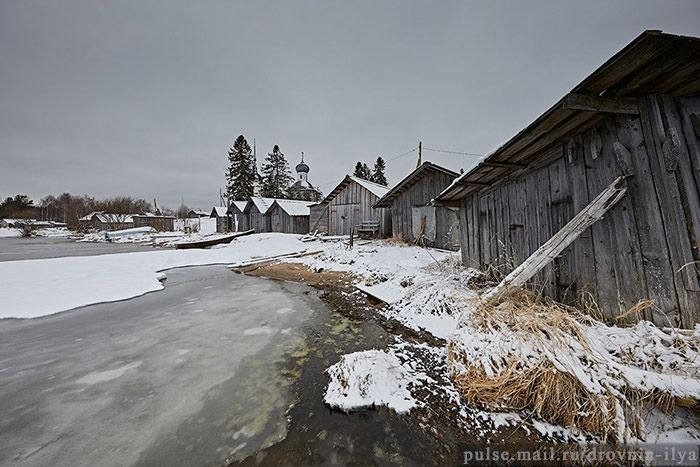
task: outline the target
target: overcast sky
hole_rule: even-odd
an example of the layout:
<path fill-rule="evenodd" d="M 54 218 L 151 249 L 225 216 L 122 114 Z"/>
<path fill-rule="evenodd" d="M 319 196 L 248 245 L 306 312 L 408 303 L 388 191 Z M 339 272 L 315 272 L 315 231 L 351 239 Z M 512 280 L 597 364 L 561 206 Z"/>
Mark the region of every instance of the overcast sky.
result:
<path fill-rule="evenodd" d="M 64 1 L 0 0 L 0 197 L 24 193 L 37 200 L 48 193 L 68 192 L 102 197 L 125 193 L 175 207 L 182 201 L 192 207 L 208 208 L 218 202 L 219 187 L 223 187 L 228 148 L 239 133 L 257 142 L 258 162 L 278 143 L 293 168 L 303 150 L 311 169 L 309 180 L 327 193 L 360 159 L 370 163 L 380 154 L 388 160 L 389 183 L 398 181 L 415 167 L 416 153 L 390 160 L 423 142 L 426 147 L 482 154 L 490 151 L 534 119 L 602 63 L 645 29 L 700 36 L 700 2 L 696 1 L 415 1 L 143 1 Z M 425 152 L 423 159 L 467 169 L 478 160 L 473 157 Z"/>

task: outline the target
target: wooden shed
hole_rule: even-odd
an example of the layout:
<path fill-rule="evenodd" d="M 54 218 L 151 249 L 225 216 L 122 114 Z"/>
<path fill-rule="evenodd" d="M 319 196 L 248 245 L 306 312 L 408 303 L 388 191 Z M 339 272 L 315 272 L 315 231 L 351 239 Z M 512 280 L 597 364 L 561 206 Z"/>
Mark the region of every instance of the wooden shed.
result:
<path fill-rule="evenodd" d="M 607 318 L 611 320 L 643 299 L 653 299 L 654 305 L 635 316 L 663 326 L 694 327 L 700 318 L 700 39 L 647 31 L 625 47 L 532 123 L 445 190 L 438 200 L 460 206 L 462 258 L 467 265 L 483 268 L 493 265 L 507 272 L 534 252 L 617 177 L 626 176 L 627 193 L 616 205 L 558 256 L 534 281 L 548 295 L 564 302 L 575 301 L 589 292 Z"/>
<path fill-rule="evenodd" d="M 265 214 L 270 218 L 270 231 L 282 233 L 307 234 L 309 231 L 309 218 L 310 214 L 309 201 L 277 199 L 270 206 Z"/>
<path fill-rule="evenodd" d="M 416 242 L 435 247 L 455 250 L 459 250 L 459 224 L 457 208 L 432 205 L 432 201 L 446 188 L 447 188 L 459 174 L 430 162 L 424 162 L 383 196 L 373 207 L 378 208 L 388 208 L 391 213 L 391 223 L 393 236 L 399 236 L 403 241 Z"/>
<path fill-rule="evenodd" d="M 135 216 L 131 214 L 119 214 L 107 213 L 100 211 L 96 211 L 80 218 L 79 222 L 82 229 L 92 229 L 100 231 L 112 231 L 126 229 L 135 227 L 133 217 Z"/>
<path fill-rule="evenodd" d="M 348 175 L 330 192 L 319 205 L 325 209 L 328 222 L 328 235 L 349 235 L 352 228 L 356 232 L 363 222 L 379 222 L 379 234 L 383 237 L 391 235 L 391 214 L 389 209 L 373 207 L 376 202 L 389 191 L 387 187 L 352 176 Z M 319 214 L 319 208 L 315 214 Z"/>
<path fill-rule="evenodd" d="M 251 197 L 248 201 L 244 210 L 243 216 L 246 229 L 244 230 L 254 229 L 256 233 L 267 232 L 271 232 L 270 217 L 265 215 L 266 212 L 275 200 L 274 198 Z"/>
<path fill-rule="evenodd" d="M 221 233 L 229 231 L 229 218 L 227 214 L 227 206 L 215 206 L 208 217 L 216 219 L 216 232 Z"/>
<path fill-rule="evenodd" d="M 247 205 L 247 201 L 232 201 L 226 212 L 228 225 L 228 231 L 237 232 L 245 231 L 249 229 L 248 217 L 245 211 Z"/>
<path fill-rule="evenodd" d="M 169 216 L 150 214 L 146 214 L 142 215 L 133 215 L 133 227 L 151 227 L 158 231 L 164 231 L 171 232 L 175 230 L 174 227 L 175 218 L 173 216 Z"/>
<path fill-rule="evenodd" d="M 327 234 L 329 229 L 328 216 L 328 203 L 317 203 L 309 205 L 310 213 L 310 225 L 309 232 L 312 233 Z"/>

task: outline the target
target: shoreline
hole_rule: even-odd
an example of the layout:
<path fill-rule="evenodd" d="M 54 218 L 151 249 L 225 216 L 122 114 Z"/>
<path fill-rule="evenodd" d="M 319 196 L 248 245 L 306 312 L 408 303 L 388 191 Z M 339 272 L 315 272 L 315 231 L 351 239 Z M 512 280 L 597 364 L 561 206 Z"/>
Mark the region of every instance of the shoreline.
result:
<path fill-rule="evenodd" d="M 393 343 L 402 342 L 419 346 L 425 344 L 434 347 L 445 347 L 446 341 L 431 334 L 410 329 L 397 321 L 386 317 L 378 311 L 387 304 L 357 289 L 354 284 L 357 277 L 347 272 L 327 271 L 314 272 L 303 264 L 279 262 L 270 262 L 236 269 L 240 274 L 274 280 L 298 282 L 318 290 L 320 298 L 327 303 L 333 314 L 342 316 L 364 323 L 374 323 L 387 333 L 387 338 L 378 345 L 357 349 L 345 347 L 339 355 L 375 348 L 385 350 Z M 460 416 L 460 408 L 442 394 L 431 391 L 429 387 L 418 388 L 422 404 L 406 414 L 401 414 L 382 406 L 344 412 L 324 405 L 328 411 L 339 416 L 361 419 L 369 412 L 382 418 L 395 420 L 404 425 L 409 431 L 420 434 L 430 440 L 434 450 L 430 458 L 420 458 L 420 464 L 432 461 L 437 464 L 458 462 L 460 446 L 487 443 L 486 439 L 479 434 L 478 420 L 468 420 Z M 516 427 L 506 427 L 490 433 L 489 440 L 509 440 L 526 441 L 526 435 Z M 318 373 L 324 372 L 327 366 L 336 362 L 330 360 L 323 369 L 315 365 L 302 365 L 300 378 L 294 383 L 298 390 L 303 387 L 305 379 L 318 379 Z M 273 446 L 264 451 L 265 455 L 271 454 L 274 460 L 284 459 L 284 441 L 277 447 Z M 328 381 L 324 376 L 325 383 L 321 393 L 312 395 L 323 405 L 323 394 Z M 233 465 L 252 465 L 257 462 L 251 457 Z M 444 378 L 444 372 L 435 371 L 428 374 L 435 379 Z M 295 423 L 302 423 L 292 415 L 290 433 L 295 431 Z M 430 355 L 421 355 L 425 362 L 430 360 Z M 417 461 L 409 458 L 402 461 Z M 317 374 L 308 374 L 312 370 Z"/>

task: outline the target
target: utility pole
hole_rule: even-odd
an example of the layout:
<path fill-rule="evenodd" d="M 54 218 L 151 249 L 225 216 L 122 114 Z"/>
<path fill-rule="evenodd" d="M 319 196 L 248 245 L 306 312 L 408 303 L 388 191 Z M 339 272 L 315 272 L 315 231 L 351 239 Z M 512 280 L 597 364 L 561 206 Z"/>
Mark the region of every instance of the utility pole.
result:
<path fill-rule="evenodd" d="M 418 150 L 418 159 L 416 167 L 417 169 L 422 163 L 422 141 L 419 141 Z"/>

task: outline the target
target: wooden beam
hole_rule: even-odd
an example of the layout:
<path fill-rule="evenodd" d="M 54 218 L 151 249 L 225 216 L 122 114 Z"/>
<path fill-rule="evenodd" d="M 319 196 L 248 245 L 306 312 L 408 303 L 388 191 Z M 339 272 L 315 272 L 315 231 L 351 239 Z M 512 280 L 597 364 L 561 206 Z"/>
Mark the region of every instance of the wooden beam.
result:
<path fill-rule="evenodd" d="M 565 98 L 563 104 L 563 108 L 570 110 L 578 110 L 607 113 L 639 115 L 638 99 L 632 98 L 606 97 L 569 93 Z"/>
<path fill-rule="evenodd" d="M 490 183 L 476 181 L 472 181 L 464 180 L 457 182 L 461 185 L 468 186 L 474 186 L 487 187 L 493 185 Z"/>
<path fill-rule="evenodd" d="M 562 228 L 528 258 L 508 275 L 502 282 L 485 294 L 484 299 L 484 304 L 493 304 L 516 289 L 522 286 L 554 259 L 589 227 L 602 218 L 605 213 L 625 195 L 627 188 L 624 177 L 619 177 L 605 189 Z"/>
<path fill-rule="evenodd" d="M 527 165 L 518 163 L 508 162 L 488 161 L 484 161 L 479 164 L 486 167 L 503 168 L 523 169 L 527 167 Z"/>

